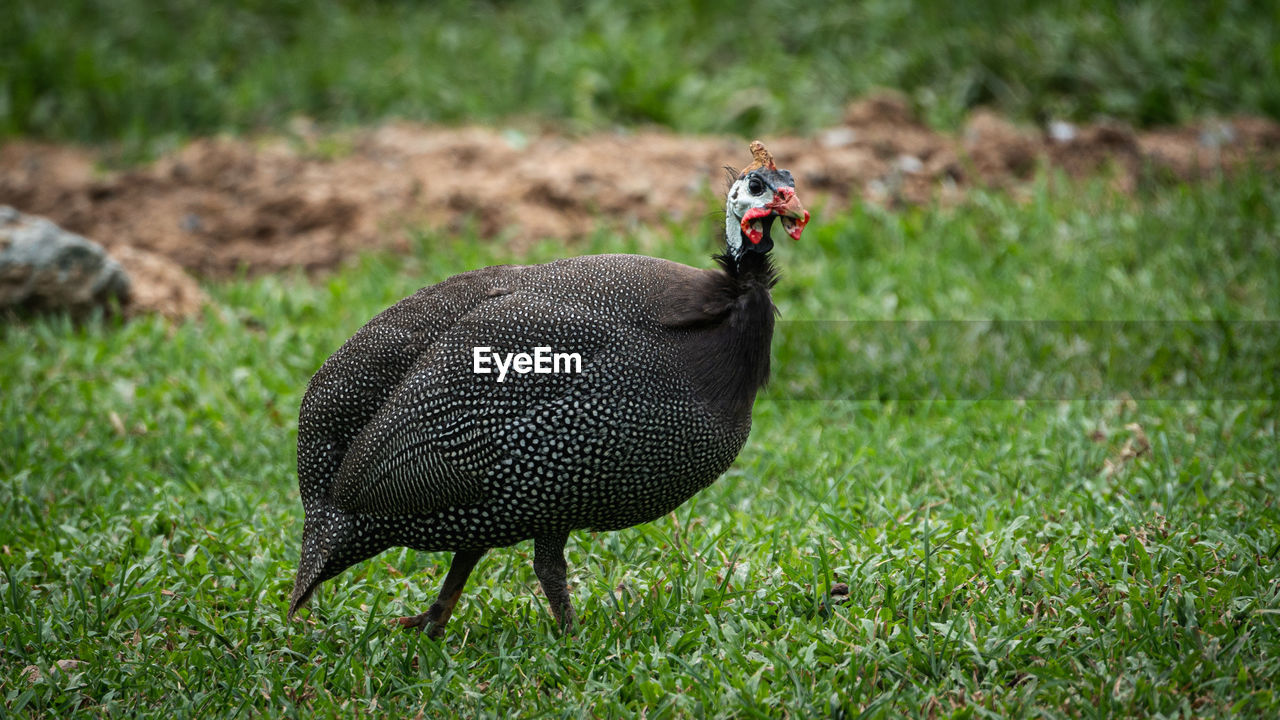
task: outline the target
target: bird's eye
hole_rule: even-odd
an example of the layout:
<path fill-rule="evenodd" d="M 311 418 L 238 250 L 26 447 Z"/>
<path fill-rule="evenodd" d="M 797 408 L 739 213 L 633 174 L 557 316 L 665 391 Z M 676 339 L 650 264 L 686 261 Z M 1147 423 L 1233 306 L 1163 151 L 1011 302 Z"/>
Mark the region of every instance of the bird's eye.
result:
<path fill-rule="evenodd" d="M 754 195 L 760 195 L 764 190 L 764 183 L 756 176 L 751 176 L 749 180 L 748 187 L 749 192 Z"/>

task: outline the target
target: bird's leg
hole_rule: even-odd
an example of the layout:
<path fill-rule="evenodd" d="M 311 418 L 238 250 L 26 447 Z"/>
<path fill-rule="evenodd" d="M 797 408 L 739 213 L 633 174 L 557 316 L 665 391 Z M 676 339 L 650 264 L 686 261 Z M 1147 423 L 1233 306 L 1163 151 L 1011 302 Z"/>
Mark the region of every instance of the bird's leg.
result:
<path fill-rule="evenodd" d="M 445 625 L 458 601 L 469 576 L 476 564 L 485 553 L 485 550 L 463 550 L 455 553 L 437 599 L 426 612 L 416 616 L 401 617 L 397 620 L 403 627 L 421 630 L 426 628 L 431 638 L 443 637 Z"/>
<path fill-rule="evenodd" d="M 567 532 L 550 536 L 536 538 L 533 566 L 553 614 L 564 632 L 570 632 L 574 623 L 574 614 L 567 585 L 567 567 L 564 557 L 564 548 L 567 541 Z"/>

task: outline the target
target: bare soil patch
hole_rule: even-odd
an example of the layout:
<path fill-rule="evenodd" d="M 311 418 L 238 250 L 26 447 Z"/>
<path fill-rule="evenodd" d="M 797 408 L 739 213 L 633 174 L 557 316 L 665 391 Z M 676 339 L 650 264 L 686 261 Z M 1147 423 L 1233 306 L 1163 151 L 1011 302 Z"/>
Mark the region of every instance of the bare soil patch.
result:
<path fill-rule="evenodd" d="M 242 270 L 254 273 L 293 268 L 323 270 L 366 248 L 404 248 L 410 226 L 449 230 L 474 224 L 482 236 L 521 245 L 544 237 L 571 240 L 604 226 L 621 229 L 706 216 L 708 199 L 722 187 L 726 160 L 747 161 L 744 140 L 737 138 L 684 136 L 653 130 L 571 137 L 549 134 L 531 138 L 487 128 L 434 128 L 398 123 L 330 137 L 298 130 L 291 139 L 200 139 L 144 168 L 108 173 L 96 171 L 101 155 L 93 150 L 21 141 L 0 147 L 0 202 L 50 219 L 105 246 L 135 277 L 143 308 L 182 315 L 200 306 L 199 289 L 186 273 L 215 279 Z M 969 186 L 1013 187 L 1029 178 L 1042 163 L 1060 167 L 1076 178 L 1108 171 L 1120 188 L 1131 189 L 1146 177 L 1192 180 L 1252 163 L 1274 169 L 1280 156 L 1280 125 L 1259 117 L 1224 117 L 1184 127 L 1142 132 L 1110 124 L 1025 129 L 988 112 L 976 112 L 958 137 L 933 131 L 917 120 L 901 97 L 884 93 L 851 104 L 842 124 L 808 137 L 764 138 L 780 164 L 794 171 L 807 203 L 840 206 L 858 200 L 901 204 L 960 197 Z"/>

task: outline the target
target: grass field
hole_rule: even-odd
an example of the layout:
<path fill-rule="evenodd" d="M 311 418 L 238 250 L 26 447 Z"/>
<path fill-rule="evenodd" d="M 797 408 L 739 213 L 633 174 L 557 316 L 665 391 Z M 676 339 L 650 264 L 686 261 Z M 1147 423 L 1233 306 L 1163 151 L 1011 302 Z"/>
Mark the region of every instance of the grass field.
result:
<path fill-rule="evenodd" d="M 540 122 L 548 119 L 582 129 L 651 123 L 686 131 L 756 134 L 811 130 L 836 123 L 847 101 L 878 86 L 905 90 L 922 116 L 935 125 L 954 128 L 972 106 L 991 105 L 1021 120 L 1119 118 L 1142 126 L 1186 121 L 1204 114 L 1245 111 L 1280 116 L 1280 9 L 1249 0 L 1190 0 L 921 3 L 881 1 L 818 4 L 779 0 L 747 0 L 731 3 L 662 0 L 626 9 L 602 0 L 446 3 L 268 0 L 210 3 L 191 0 L 9 0 L 0 25 L 0 134 L 123 143 L 145 154 L 177 136 L 280 126 L 299 113 L 329 124 L 367 123 L 392 115 L 433 122 Z"/>
<path fill-rule="evenodd" d="M 592 252 L 641 252 L 701 265 L 716 247 L 704 227 L 539 246 L 519 258 L 471 235 L 422 235 L 409 256 L 372 255 L 319 280 L 298 274 L 216 282 L 203 317 L 187 321 L 56 318 L 0 323 L 0 717 L 698 717 L 1280 717 L 1280 441 L 1280 189 L 1273 175 L 1249 174 L 1193 186 L 1152 185 L 1131 196 L 1044 175 L 1017 193 L 971 191 L 956 207 L 814 209 L 804 241 L 780 247 L 773 382 L 756 403 L 753 436 L 728 474 L 668 518 L 614 534 L 577 533 L 569 543 L 570 582 L 580 621 L 572 638 L 557 633 L 538 589 L 527 544 L 492 552 L 479 565 L 442 642 L 389 627 L 392 617 L 424 610 L 436 593 L 447 557 L 393 549 L 326 584 L 296 624 L 283 620 L 303 524 L 294 468 L 298 400 L 312 372 L 372 314 L 419 287 L 476 266 Z M 0 15 L 0 135 L 113 144 L 124 161 L 144 159 L 188 136 L 284 127 L 299 114 L 333 127 L 401 117 L 435 123 L 550 124 L 569 131 L 656 124 L 687 132 L 802 133 L 837 122 L 848 100 L 880 85 L 902 90 L 929 124 L 956 129 L 971 108 L 989 104 L 1021 121 L 1114 117 L 1143 127 L 1243 111 L 1280 118 L 1280 13 L 1261 2 L 1227 1 L 899 3 L 657 2 L 624 13 L 602 0 L 450 3 L 254 0 L 230 3 L 12 0 Z"/>
<path fill-rule="evenodd" d="M 1269 177 L 1248 176 L 1229 182 L 1157 189 L 1134 198 L 1042 178 L 1025 199 L 975 192 L 959 207 L 825 212 L 819 207 L 802 243 L 781 247 L 774 382 L 757 403 L 752 438 L 730 473 L 668 518 L 618 534 L 576 533 L 569 546 L 570 580 L 581 623 L 571 639 L 558 636 L 536 586 L 529 545 L 496 551 L 482 561 L 441 643 L 388 627 L 393 616 L 426 608 L 441 578 L 445 556 L 393 550 L 328 583 L 299 624 L 282 619 L 303 523 L 293 464 L 299 394 L 320 362 L 373 313 L 412 290 L 467 268 L 509 260 L 499 244 L 426 236 L 410 257 L 373 256 L 316 283 L 301 276 L 245 279 L 209 287 L 215 299 L 201 319 L 176 325 L 157 318 L 72 324 L 59 318 L 0 327 L 0 658 L 0 710 L 27 717 L 361 716 L 742 717 L 1275 716 L 1280 709 L 1280 526 L 1274 321 L 1280 314 L 1280 191 Z M 528 261 L 591 251 L 638 251 L 704 264 L 712 242 L 674 230 L 674 236 L 598 237 L 582 247 L 537 246 Z M 1091 322 L 1067 340 L 1079 358 L 1115 344 L 1114 372 L 1072 385 L 1082 366 L 1057 366 L 1061 327 L 1048 320 Z M 974 388 L 953 370 L 980 356 L 974 372 L 1000 380 Z M 848 601 L 829 595 L 835 582 L 849 585 Z"/>

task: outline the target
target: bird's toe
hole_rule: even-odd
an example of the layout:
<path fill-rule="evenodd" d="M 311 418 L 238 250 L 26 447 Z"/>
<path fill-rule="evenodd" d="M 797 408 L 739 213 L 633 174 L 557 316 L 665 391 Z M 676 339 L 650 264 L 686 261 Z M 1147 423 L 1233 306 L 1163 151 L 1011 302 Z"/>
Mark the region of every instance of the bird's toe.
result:
<path fill-rule="evenodd" d="M 430 610 L 419 615 L 396 618 L 395 622 L 403 628 L 427 633 L 428 637 L 439 640 L 444 634 L 446 622 L 441 620 L 438 613 Z"/>
<path fill-rule="evenodd" d="M 404 628 L 421 630 L 432 624 L 429 613 L 421 613 L 423 614 L 412 616 L 406 616 L 397 618 L 395 622 Z"/>

